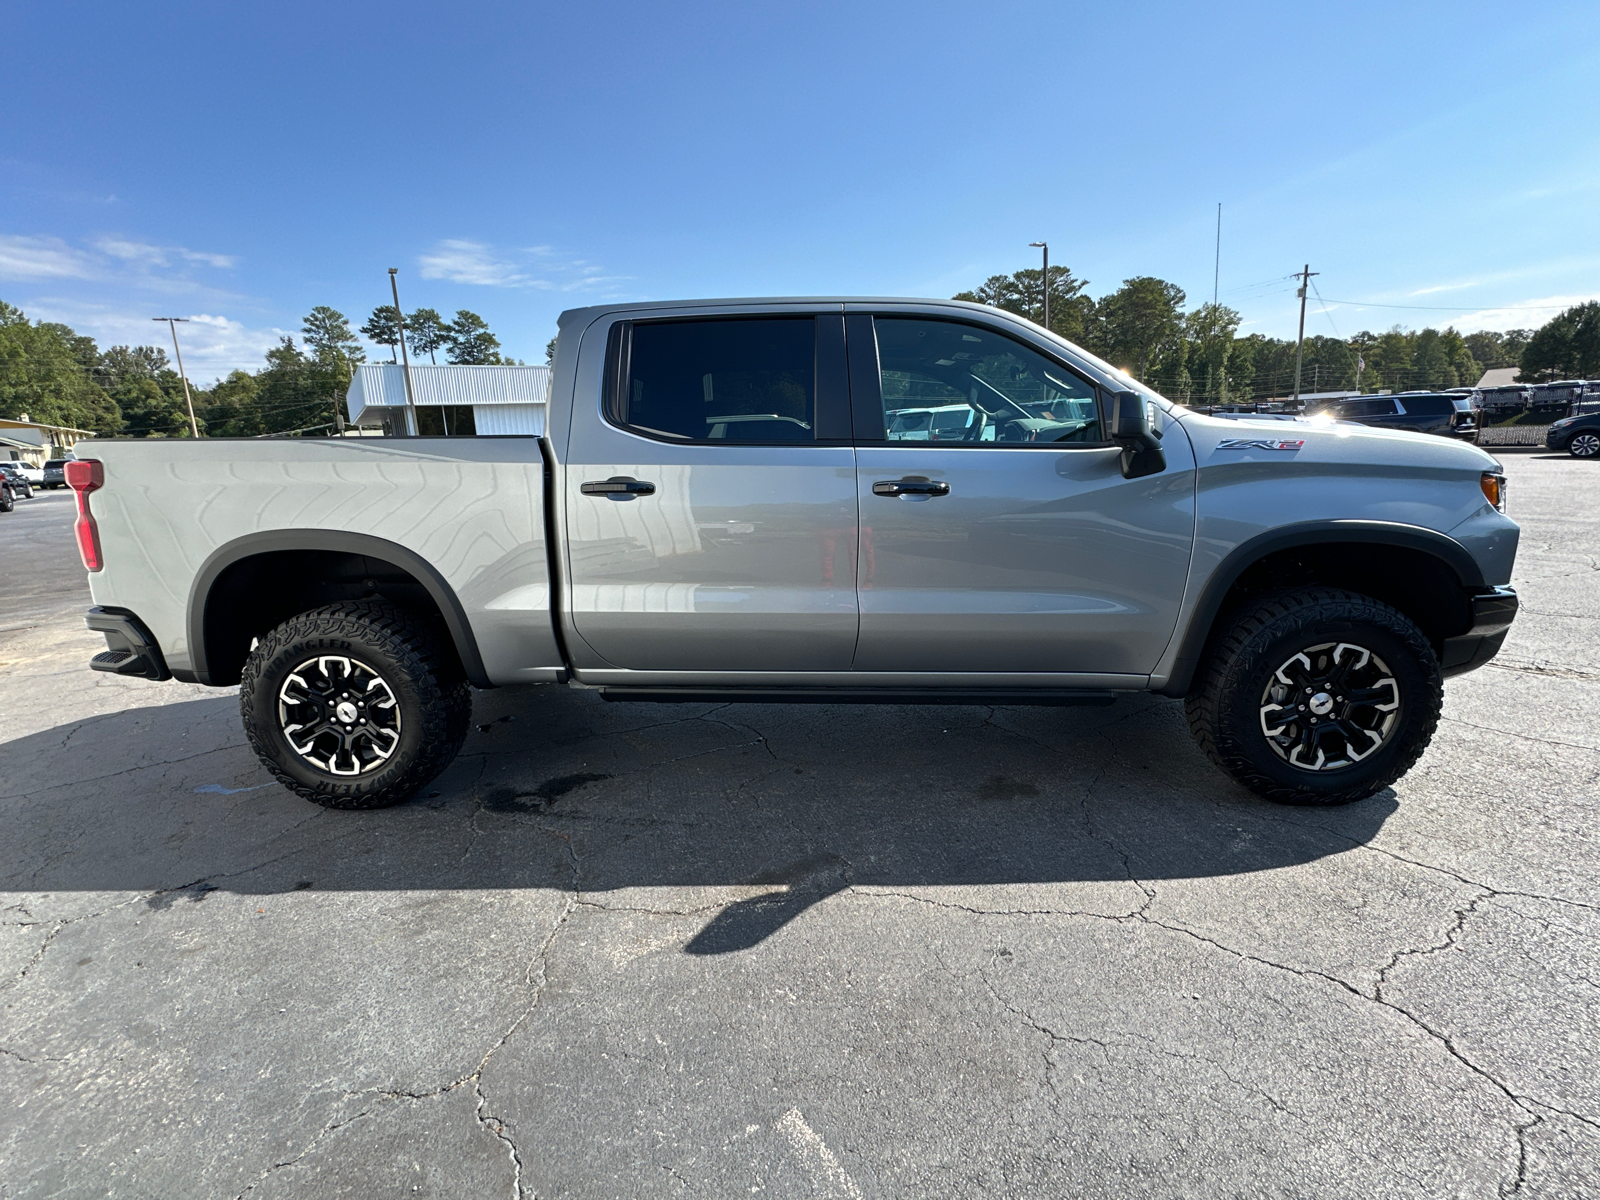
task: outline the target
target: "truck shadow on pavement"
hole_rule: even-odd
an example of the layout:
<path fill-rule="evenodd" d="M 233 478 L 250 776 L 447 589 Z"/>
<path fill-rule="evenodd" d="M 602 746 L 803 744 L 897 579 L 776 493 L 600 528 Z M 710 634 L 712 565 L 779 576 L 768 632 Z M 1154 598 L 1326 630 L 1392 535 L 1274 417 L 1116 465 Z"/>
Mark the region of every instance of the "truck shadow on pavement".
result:
<path fill-rule="evenodd" d="M 694 955 L 751 948 L 828 897 L 850 888 L 900 892 L 933 902 L 1016 912 L 1097 905 L 1106 912 L 1138 909 L 1146 882 L 1255 874 L 1348 852 L 1372 840 L 1397 805 L 1393 791 L 1338 809 L 1290 809 L 1262 802 L 1225 778 L 1193 747 L 1178 703 L 1139 695 L 1102 709 L 603 704 L 595 694 L 550 687 L 477 694 L 473 730 L 457 762 L 407 804 L 372 812 L 324 811 L 273 783 L 245 745 L 232 694 L 137 708 L 47 730 L 0 745 L 4 837 L 0 855 L 0 888 L 15 895 L 140 892 L 149 908 L 201 902 L 216 892 L 263 896 L 299 891 L 552 889 L 597 906 L 680 913 L 703 924 L 683 948 Z"/>

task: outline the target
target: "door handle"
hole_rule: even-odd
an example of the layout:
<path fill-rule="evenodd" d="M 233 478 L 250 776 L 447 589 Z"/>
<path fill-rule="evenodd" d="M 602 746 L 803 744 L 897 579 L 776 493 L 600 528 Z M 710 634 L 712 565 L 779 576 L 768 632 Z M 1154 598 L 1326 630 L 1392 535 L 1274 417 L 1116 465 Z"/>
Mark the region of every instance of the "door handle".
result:
<path fill-rule="evenodd" d="M 930 497 L 947 495 L 950 491 L 950 485 L 943 481 L 936 481 L 921 477 L 908 477 L 898 480 L 873 482 L 872 491 L 874 495 L 893 497 L 900 496 L 923 496 Z"/>
<path fill-rule="evenodd" d="M 612 477 L 603 481 L 589 481 L 581 484 L 580 490 L 583 495 L 605 496 L 613 500 L 622 501 L 631 500 L 638 496 L 654 494 L 656 489 L 653 483 L 634 479 L 630 477 Z"/>

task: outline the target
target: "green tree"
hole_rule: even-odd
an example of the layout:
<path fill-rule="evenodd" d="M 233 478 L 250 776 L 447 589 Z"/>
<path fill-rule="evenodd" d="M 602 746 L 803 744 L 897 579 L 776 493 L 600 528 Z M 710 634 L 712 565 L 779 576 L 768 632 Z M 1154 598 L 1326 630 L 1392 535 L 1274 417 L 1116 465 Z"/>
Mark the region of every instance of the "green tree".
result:
<path fill-rule="evenodd" d="M 171 381 L 149 376 L 129 379 L 118 385 L 113 396 L 126 421 L 124 432 L 129 436 L 153 438 L 192 436 L 188 415 L 188 405 L 183 395 L 177 373 L 168 371 Z M 193 396 L 196 412 L 196 423 L 203 433 L 208 429 L 201 415 L 206 398 L 205 392 L 195 392 Z"/>
<path fill-rule="evenodd" d="M 467 310 L 458 310 L 453 321 L 448 325 L 448 359 L 451 363 L 471 365 L 496 365 L 504 361 L 499 352 L 499 342 L 481 317 Z"/>
<path fill-rule="evenodd" d="M 1214 404 L 1227 403 L 1227 372 L 1241 318 L 1238 312 L 1225 306 L 1207 303 L 1200 306 L 1185 318 L 1185 333 L 1193 348 L 1189 356 L 1192 374 L 1198 369 L 1202 396 Z"/>
<path fill-rule="evenodd" d="M 1409 383 L 1412 388 L 1439 389 L 1458 386 L 1459 379 L 1441 335 L 1437 330 L 1427 328 L 1417 333 L 1414 345 Z"/>
<path fill-rule="evenodd" d="M 29 323 L 22 311 L 0 300 L 0 416 L 19 418 L 25 413 L 31 420 L 113 434 L 123 427 L 120 411 L 92 376 L 93 365 L 98 358 L 92 339 L 81 338 L 65 326 Z"/>
<path fill-rule="evenodd" d="M 1363 383 L 1376 389 L 1380 387 L 1393 391 L 1407 390 L 1410 384 L 1414 338 L 1397 326 L 1375 338 L 1366 355 L 1368 371 Z"/>
<path fill-rule="evenodd" d="M 1042 270 L 1025 268 L 1009 276 L 993 275 L 976 290 L 958 293 L 953 299 L 989 305 L 1021 316 L 1043 325 L 1043 309 L 1041 289 Z M 1093 301 L 1083 293 L 1087 283 L 1074 277 L 1065 266 L 1051 265 L 1049 275 L 1051 332 L 1075 342 L 1082 342 L 1094 308 Z"/>
<path fill-rule="evenodd" d="M 211 436 L 244 437 L 260 436 L 271 431 L 260 401 L 260 386 L 256 377 L 243 370 L 235 370 L 225 379 L 218 381 L 211 391 L 205 414 L 208 431 Z"/>
<path fill-rule="evenodd" d="M 424 354 L 428 355 L 430 363 L 436 363 L 436 352 L 449 344 L 449 327 L 438 312 L 430 308 L 418 308 L 406 318 L 406 336 L 412 353 L 419 357 Z"/>
<path fill-rule="evenodd" d="M 558 337 L 553 337 L 547 342 L 546 349 L 546 365 L 552 365 L 556 352 Z"/>
<path fill-rule="evenodd" d="M 1114 361 L 1131 368 L 1137 379 L 1144 380 L 1153 370 L 1170 372 L 1182 369 L 1185 350 L 1182 310 L 1187 295 L 1177 285 L 1152 277 L 1136 277 L 1124 281 L 1121 288 L 1102 299 L 1094 308 L 1098 336 L 1094 339 Z"/>
<path fill-rule="evenodd" d="M 1534 333 L 1521 354 L 1519 381 L 1534 382 L 1568 378 L 1600 378 L 1600 302 L 1591 301 L 1567 309 Z"/>
<path fill-rule="evenodd" d="M 397 361 L 397 349 L 400 339 L 398 316 L 399 310 L 393 305 L 376 307 L 360 331 L 368 340 L 378 345 L 391 347 L 391 362 Z"/>

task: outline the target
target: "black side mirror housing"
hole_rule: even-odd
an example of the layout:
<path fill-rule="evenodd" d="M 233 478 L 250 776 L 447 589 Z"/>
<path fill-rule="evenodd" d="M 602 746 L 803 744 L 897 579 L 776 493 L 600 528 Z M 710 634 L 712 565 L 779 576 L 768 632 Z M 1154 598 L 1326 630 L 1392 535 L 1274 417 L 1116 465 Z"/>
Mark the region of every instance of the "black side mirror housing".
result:
<path fill-rule="evenodd" d="M 1134 479 L 1158 473 L 1166 469 L 1165 457 L 1160 445 L 1160 435 L 1155 431 L 1149 406 L 1142 396 L 1132 391 L 1120 391 L 1111 395 L 1111 440 L 1122 447 L 1120 465 L 1123 478 Z"/>

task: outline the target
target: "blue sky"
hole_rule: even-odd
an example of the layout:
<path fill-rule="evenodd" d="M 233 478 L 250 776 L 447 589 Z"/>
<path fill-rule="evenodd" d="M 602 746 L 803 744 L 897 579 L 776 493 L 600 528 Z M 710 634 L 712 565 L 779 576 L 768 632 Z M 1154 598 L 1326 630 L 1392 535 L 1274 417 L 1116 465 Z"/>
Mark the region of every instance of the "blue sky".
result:
<path fill-rule="evenodd" d="M 794 294 L 947 295 L 1037 261 L 1036 239 L 1102 295 L 1130 275 L 1155 274 L 1210 299 L 1217 202 L 1223 203 L 1220 297 L 1243 313 L 1246 331 L 1294 335 L 1293 272 L 1308 260 L 1319 275 L 1308 333 L 1452 323 L 1463 330 L 1533 326 L 1600 289 L 1600 5 L 1587 3 L 1102 4 L 408 4 L 139 5 L 57 2 L 8 9 L 6 68 L 0 78 L 8 135 L 0 145 L 0 298 L 113 343 L 161 340 L 151 315 L 189 315 L 184 355 L 197 379 L 260 364 L 262 351 L 319 302 L 361 319 L 388 297 L 386 267 L 399 266 L 402 304 L 482 313 L 512 354 L 538 362 L 561 309 L 615 299 Z"/>

